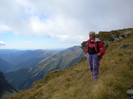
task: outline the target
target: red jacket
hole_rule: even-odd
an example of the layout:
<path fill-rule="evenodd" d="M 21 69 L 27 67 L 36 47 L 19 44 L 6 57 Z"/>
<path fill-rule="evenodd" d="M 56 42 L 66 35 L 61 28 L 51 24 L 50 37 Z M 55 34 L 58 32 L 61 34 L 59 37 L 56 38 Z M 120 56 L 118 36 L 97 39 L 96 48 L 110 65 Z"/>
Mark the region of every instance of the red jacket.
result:
<path fill-rule="evenodd" d="M 101 56 L 99 58 L 102 59 L 102 57 L 104 54 L 105 53 L 105 48 L 103 44 L 100 40 L 99 38 L 96 38 L 94 39 L 94 43 L 95 43 L 95 50 L 97 53 L 101 53 Z M 90 38 L 87 42 L 87 49 L 86 49 L 86 53 L 88 53 L 88 47 L 91 40 Z M 99 46 L 99 51 L 98 51 L 98 46 Z M 99 45 L 97 46 L 97 45 Z M 97 42 L 98 42 L 98 43 Z"/>

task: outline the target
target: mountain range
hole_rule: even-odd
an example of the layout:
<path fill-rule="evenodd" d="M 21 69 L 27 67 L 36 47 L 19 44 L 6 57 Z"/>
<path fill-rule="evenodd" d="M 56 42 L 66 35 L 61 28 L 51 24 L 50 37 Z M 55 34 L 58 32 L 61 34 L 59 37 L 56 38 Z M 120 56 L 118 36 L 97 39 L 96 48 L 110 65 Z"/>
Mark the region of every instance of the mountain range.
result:
<path fill-rule="evenodd" d="M 10 69 L 13 65 L 10 63 L 0 58 L 0 70 L 5 73 L 6 71 L 7 73 L 8 69 Z"/>
<path fill-rule="evenodd" d="M 27 89 L 28 88 L 32 87 L 32 84 L 33 82 L 42 78 L 47 74 L 53 71 L 62 70 L 72 66 L 74 63 L 79 62 L 81 58 L 84 54 L 82 50 L 79 46 L 75 46 L 61 51 L 52 51 L 46 50 L 48 51 L 42 50 L 30 50 L 22 51 L 24 50 L 18 51 L 17 50 L 15 54 L 15 51 L 6 53 L 1 53 L 0 51 L 0 57 L 9 62 L 13 64 L 14 65 L 9 68 L 8 68 L 6 73 L 4 73 L 5 76 L 9 83 L 14 87 L 19 90 Z M 13 54 L 15 55 L 12 55 Z"/>

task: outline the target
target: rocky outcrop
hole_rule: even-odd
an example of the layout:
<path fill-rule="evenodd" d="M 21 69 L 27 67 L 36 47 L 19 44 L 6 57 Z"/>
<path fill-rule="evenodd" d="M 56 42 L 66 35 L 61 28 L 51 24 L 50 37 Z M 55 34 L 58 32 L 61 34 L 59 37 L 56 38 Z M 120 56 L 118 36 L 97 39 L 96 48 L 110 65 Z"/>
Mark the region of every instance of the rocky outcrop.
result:
<path fill-rule="evenodd" d="M 128 96 L 132 99 L 133 99 L 133 89 L 128 89 L 126 93 L 127 93 Z"/>
<path fill-rule="evenodd" d="M 127 28 L 129 29 L 118 30 L 108 31 L 110 32 L 102 31 L 101 31 L 95 36 L 100 39 L 107 49 L 108 44 L 112 42 L 116 42 L 122 40 L 127 37 L 132 33 L 133 33 L 133 29 L 131 28 Z M 81 47 L 85 53 L 85 51 L 87 46 L 87 41 L 83 41 L 81 44 Z"/>

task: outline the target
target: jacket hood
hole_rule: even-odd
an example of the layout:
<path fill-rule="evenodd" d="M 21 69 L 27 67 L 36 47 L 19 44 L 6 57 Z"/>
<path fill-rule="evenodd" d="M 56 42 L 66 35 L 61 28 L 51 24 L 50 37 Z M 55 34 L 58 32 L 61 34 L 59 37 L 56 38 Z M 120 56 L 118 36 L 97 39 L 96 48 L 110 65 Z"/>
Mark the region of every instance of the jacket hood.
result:
<path fill-rule="evenodd" d="M 95 38 L 95 42 L 97 42 L 101 40 L 99 38 Z"/>

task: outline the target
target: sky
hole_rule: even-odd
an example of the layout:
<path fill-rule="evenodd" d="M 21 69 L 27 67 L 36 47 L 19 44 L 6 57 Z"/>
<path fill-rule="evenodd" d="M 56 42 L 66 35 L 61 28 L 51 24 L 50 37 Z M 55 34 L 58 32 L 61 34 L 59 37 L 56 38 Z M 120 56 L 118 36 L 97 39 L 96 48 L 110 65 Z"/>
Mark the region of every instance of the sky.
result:
<path fill-rule="evenodd" d="M 90 31 L 94 31 L 97 33 L 100 31 L 109 31 L 119 29 L 128 28 L 132 28 L 133 26 L 133 0 L 0 0 L 0 49 L 47 49 L 66 48 L 77 45 L 77 46 L 81 44 L 81 43 L 89 38 L 88 36 L 88 32 Z"/>

